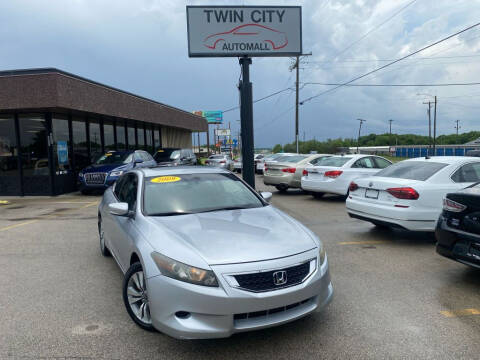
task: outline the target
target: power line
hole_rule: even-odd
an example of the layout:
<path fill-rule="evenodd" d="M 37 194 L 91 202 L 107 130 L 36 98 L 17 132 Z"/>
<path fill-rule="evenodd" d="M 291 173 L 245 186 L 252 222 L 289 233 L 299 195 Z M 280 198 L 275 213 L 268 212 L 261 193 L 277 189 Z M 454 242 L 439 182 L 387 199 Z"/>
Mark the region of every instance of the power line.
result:
<path fill-rule="evenodd" d="M 303 105 L 306 102 L 310 101 L 313 99 L 325 94 L 333 91 L 343 86 L 345 86 L 355 81 L 365 77 L 388 67 L 394 64 L 414 55 L 434 46 L 471 29 L 480 25 L 480 22 L 470 26 L 464 29 L 446 37 L 433 43 L 411 53 L 398 59 L 380 67 L 366 73 L 355 78 L 351 80 L 341 84 L 333 88 L 322 92 L 316 95 L 309 97 L 299 103 Z"/>
<path fill-rule="evenodd" d="M 358 39 L 339 52 L 333 57 L 336 58 L 361 41 L 365 38 L 370 34 L 378 29 L 386 23 L 402 12 L 411 5 L 417 1 L 418 0 L 413 0 L 392 15 L 381 23 L 368 31 Z"/>
<path fill-rule="evenodd" d="M 254 100 L 253 103 L 256 103 L 264 100 L 288 90 L 292 90 L 291 87 L 289 87 L 284 89 L 283 89 L 268 95 L 258 99 Z M 234 107 L 233 107 L 223 111 L 223 113 L 229 112 L 240 108 L 240 106 L 236 106 Z"/>
<path fill-rule="evenodd" d="M 354 63 L 375 62 L 386 62 L 393 61 L 396 59 L 361 59 L 357 60 L 353 59 L 351 60 L 347 60 L 335 61 L 331 60 L 325 61 L 309 61 L 305 63 L 311 63 Z M 466 55 L 450 56 L 428 57 L 421 57 L 413 59 L 411 60 L 420 60 L 441 59 L 445 59 L 464 58 L 479 57 L 480 55 L 480 54 L 474 54 L 470 55 Z"/>
<path fill-rule="evenodd" d="M 335 86 L 358 87 L 433 87 L 456 86 L 465 86 L 480 85 L 480 82 L 466 83 L 450 83 L 428 84 L 353 84 L 331 83 L 307 82 L 303 85 L 312 85 L 331 86 Z"/>

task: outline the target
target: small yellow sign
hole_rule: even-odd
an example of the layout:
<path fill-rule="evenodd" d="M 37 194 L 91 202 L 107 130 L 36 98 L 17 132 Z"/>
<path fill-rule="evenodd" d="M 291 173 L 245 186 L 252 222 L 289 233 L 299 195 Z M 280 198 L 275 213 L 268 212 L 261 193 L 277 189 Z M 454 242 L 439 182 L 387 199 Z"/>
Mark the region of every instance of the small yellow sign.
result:
<path fill-rule="evenodd" d="M 167 183 L 176 182 L 181 180 L 181 178 L 176 176 L 160 176 L 162 177 L 157 177 L 150 180 L 151 182 L 156 183 Z"/>
<path fill-rule="evenodd" d="M 114 154 L 110 153 L 107 153 L 103 156 L 109 157 L 107 156 L 111 156 Z"/>
<path fill-rule="evenodd" d="M 158 153 L 165 152 L 163 151 L 165 150 L 161 149 L 157 151 Z"/>

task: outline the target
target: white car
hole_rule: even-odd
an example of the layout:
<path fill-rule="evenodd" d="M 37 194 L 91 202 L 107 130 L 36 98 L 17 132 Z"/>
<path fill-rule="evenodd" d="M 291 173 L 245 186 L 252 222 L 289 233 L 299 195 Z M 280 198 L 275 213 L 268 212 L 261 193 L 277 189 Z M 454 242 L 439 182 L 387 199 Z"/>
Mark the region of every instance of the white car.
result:
<path fill-rule="evenodd" d="M 243 165 L 241 156 L 239 157 L 233 161 L 233 168 L 235 172 L 240 173 L 241 173 Z"/>
<path fill-rule="evenodd" d="M 415 158 L 399 162 L 385 169 L 374 176 L 358 179 L 351 183 L 349 196 L 346 203 L 347 211 L 351 217 L 371 222 L 377 226 L 392 227 L 398 227 L 415 231 L 434 231 L 440 214 L 442 210 L 442 201 L 446 194 L 466 187 L 480 181 L 480 158 L 472 157 L 432 157 L 430 158 Z"/>
<path fill-rule="evenodd" d="M 364 176 L 370 176 L 391 165 L 390 161 L 382 157 L 369 155 L 343 155 L 339 156 L 332 156 L 321 160 L 311 167 L 307 167 L 304 172 L 301 181 L 301 186 L 303 190 L 310 192 L 317 198 L 322 197 L 325 193 L 338 194 L 346 197 L 348 195 L 350 182 L 355 179 Z"/>

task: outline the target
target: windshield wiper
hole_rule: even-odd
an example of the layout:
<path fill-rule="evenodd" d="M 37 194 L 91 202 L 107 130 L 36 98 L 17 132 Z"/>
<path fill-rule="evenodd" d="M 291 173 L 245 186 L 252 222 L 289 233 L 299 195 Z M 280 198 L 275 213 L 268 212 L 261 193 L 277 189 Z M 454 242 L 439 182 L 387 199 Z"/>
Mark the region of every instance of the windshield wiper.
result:
<path fill-rule="evenodd" d="M 158 213 L 148 214 L 148 216 L 171 216 L 182 215 L 195 214 L 192 212 L 166 212 L 162 213 Z"/>
<path fill-rule="evenodd" d="M 229 207 L 215 208 L 202 211 L 200 211 L 201 213 L 206 212 L 222 211 L 226 210 L 230 210 L 247 209 L 256 207 L 258 206 L 231 206 Z"/>

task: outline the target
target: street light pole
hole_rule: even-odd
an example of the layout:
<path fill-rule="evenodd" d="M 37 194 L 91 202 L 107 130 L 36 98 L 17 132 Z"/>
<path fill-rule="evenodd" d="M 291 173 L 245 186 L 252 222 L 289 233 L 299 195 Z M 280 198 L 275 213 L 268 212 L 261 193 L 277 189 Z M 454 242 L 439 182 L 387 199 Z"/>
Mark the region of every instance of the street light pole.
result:
<path fill-rule="evenodd" d="M 360 121 L 359 126 L 358 136 L 357 141 L 357 155 L 359 152 L 359 140 L 361 132 L 361 130 L 363 122 L 366 122 L 366 120 L 358 118 L 357 120 Z"/>
<path fill-rule="evenodd" d="M 389 121 L 389 143 L 390 147 L 392 145 L 391 141 L 392 129 L 392 122 L 395 121 L 391 119 L 387 120 Z"/>
<path fill-rule="evenodd" d="M 436 133 L 437 111 L 437 96 L 435 96 L 434 99 L 434 117 L 433 136 L 433 154 L 435 157 L 436 153 Z"/>
<path fill-rule="evenodd" d="M 461 126 L 459 124 L 460 120 L 456 120 L 455 123 L 456 121 L 456 127 L 455 125 L 456 133 L 456 143 L 458 144 L 459 128 L 461 128 Z"/>

